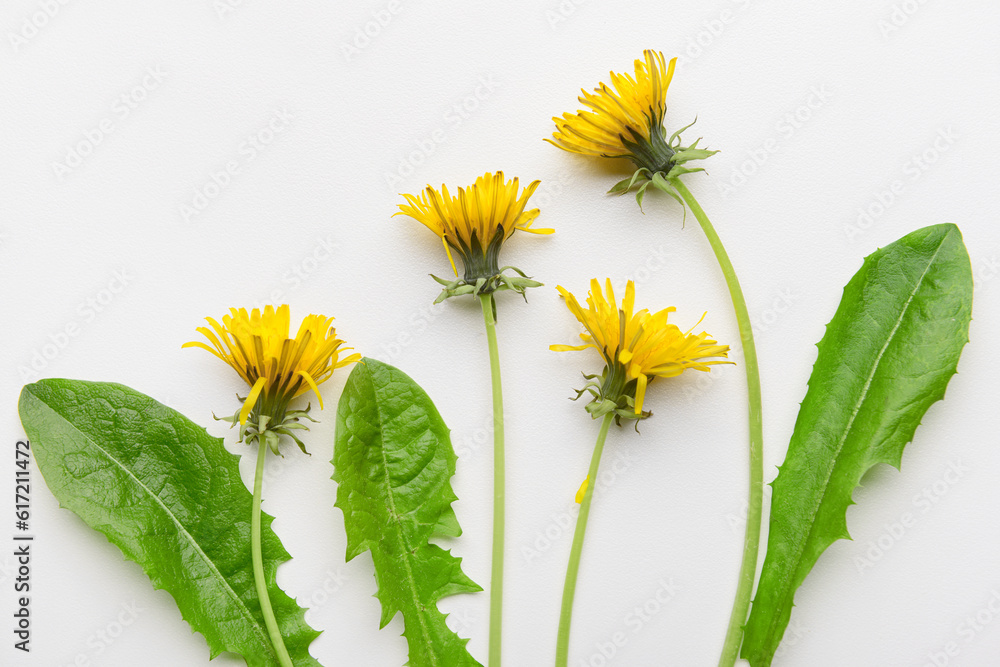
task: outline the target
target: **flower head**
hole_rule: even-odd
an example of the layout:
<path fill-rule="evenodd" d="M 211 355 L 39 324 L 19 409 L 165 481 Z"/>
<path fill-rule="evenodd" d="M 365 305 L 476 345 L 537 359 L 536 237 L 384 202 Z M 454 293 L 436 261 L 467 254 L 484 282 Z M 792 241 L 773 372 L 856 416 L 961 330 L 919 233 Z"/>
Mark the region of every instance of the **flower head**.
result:
<path fill-rule="evenodd" d="M 662 53 L 646 49 L 643 60 L 634 61 L 635 76 L 625 73 L 609 73 L 611 85 L 601 83 L 590 93 L 583 89 L 578 100 L 590 109 L 553 118 L 556 130 L 549 142 L 566 151 L 600 157 L 628 158 L 639 168 L 632 178 L 621 181 L 611 191 L 623 193 L 632 187 L 641 175 L 660 188 L 670 193 L 669 179 L 702 169 L 690 169 L 683 166 L 686 162 L 711 156 L 716 152 L 697 148 L 698 140 L 688 147 L 680 146 L 680 133 L 691 125 L 680 129 L 668 138 L 663 123 L 667 107 L 666 94 L 675 70 L 676 57 L 667 63 Z"/>
<path fill-rule="evenodd" d="M 538 209 L 525 210 L 529 198 L 540 183 L 536 179 L 519 193 L 519 179 L 506 180 L 501 170 L 494 174 L 486 173 L 471 186 L 458 188 L 456 196 L 451 195 L 444 184 L 439 191 L 428 185 L 419 196 L 403 194 L 407 204 L 400 204 L 396 215 L 407 215 L 422 223 L 441 238 L 456 278 L 459 274 L 452 255 L 453 250 L 463 261 L 464 277 L 455 281 L 436 280 L 447 287 L 438 300 L 464 293 L 490 293 L 499 289 L 511 289 L 523 293 L 525 287 L 539 286 L 514 267 L 499 267 L 499 254 L 502 244 L 517 230 L 538 234 L 551 234 L 554 230 L 531 228 L 539 213 Z M 519 277 L 510 277 L 502 274 L 509 268 L 517 272 Z"/>
<path fill-rule="evenodd" d="M 549 348 L 558 352 L 595 348 L 604 358 L 606 366 L 602 376 L 586 376 L 591 380 L 600 377 L 602 383 L 592 382 L 579 392 L 589 391 L 595 399 L 587 408 L 595 417 L 614 410 L 618 417 L 638 418 L 649 415 L 642 411 L 647 384 L 656 377 L 674 377 L 689 369 L 709 372 L 710 366 L 726 362 L 729 346 L 719 344 L 706 333 L 692 334 L 693 327 L 684 333 L 667 319 L 674 308 L 667 308 L 651 314 L 646 310 L 634 311 L 634 282 L 628 281 L 624 299 L 619 307 L 609 278 L 602 293 L 599 281 L 593 278 L 587 300 L 587 308 L 583 308 L 574 296 L 561 286 L 557 288 L 565 300 L 568 308 L 587 330 L 580 335 L 584 345 L 553 345 Z"/>
<path fill-rule="evenodd" d="M 230 309 L 230 314 L 223 317 L 221 324 L 211 317 L 205 318 L 212 328 L 200 327 L 196 330 L 203 334 L 212 345 L 197 341 L 185 343 L 182 347 L 199 347 L 207 350 L 231 366 L 249 385 L 250 391 L 241 408 L 230 421 L 241 424 L 241 438 L 251 442 L 259 437 L 266 437 L 277 454 L 277 434 L 290 435 L 305 452 L 302 442 L 290 431 L 306 428 L 297 422 L 299 418 L 308 417 L 308 409 L 289 411 L 288 406 L 292 399 L 309 391 L 314 391 L 322 410 L 322 399 L 317 386 L 330 378 L 334 370 L 361 359 L 357 352 L 340 360 L 340 354 L 353 348 L 342 348 L 344 341 L 337 338 L 335 329 L 331 326 L 332 318 L 321 315 L 307 315 L 294 338 L 289 338 L 289 306 L 283 305 L 276 310 L 270 305 L 263 310 Z"/>
<path fill-rule="evenodd" d="M 590 111 L 580 110 L 576 114 L 564 113 L 562 118 L 553 118 L 558 128 L 549 142 L 567 151 L 602 157 L 632 157 L 632 152 L 627 143 L 651 142 L 660 131 L 666 108 L 666 94 L 674 73 L 676 58 L 671 59 L 668 66 L 662 53 L 645 50 L 643 60 L 635 60 L 635 76 L 610 72 L 611 87 L 601 82 L 592 94 L 582 90 L 579 99 Z"/>

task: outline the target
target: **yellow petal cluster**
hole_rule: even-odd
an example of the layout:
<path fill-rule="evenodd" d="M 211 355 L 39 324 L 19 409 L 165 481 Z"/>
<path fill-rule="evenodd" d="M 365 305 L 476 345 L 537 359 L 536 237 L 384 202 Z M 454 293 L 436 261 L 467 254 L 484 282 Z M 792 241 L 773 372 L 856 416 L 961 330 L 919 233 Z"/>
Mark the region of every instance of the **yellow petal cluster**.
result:
<path fill-rule="evenodd" d="M 553 229 L 531 228 L 532 223 L 539 214 L 539 209 L 525 210 L 529 198 L 541 182 L 535 180 L 520 191 L 518 177 L 506 181 L 502 170 L 478 177 L 473 185 L 457 188 L 457 195 L 452 195 L 443 183 L 440 192 L 428 185 L 419 196 L 404 194 L 407 203 L 398 205 L 400 210 L 394 215 L 407 215 L 422 223 L 441 238 L 453 269 L 458 274 L 450 249 L 456 249 L 469 269 L 470 263 L 479 266 L 492 245 L 494 256 L 499 250 L 499 245 L 517 230 L 538 234 L 551 234 Z"/>
<path fill-rule="evenodd" d="M 710 366 L 727 362 L 729 346 L 719 344 L 706 333 L 692 334 L 693 327 L 685 333 L 668 321 L 668 315 L 676 310 L 671 307 L 652 313 L 647 310 L 634 311 L 635 291 L 633 281 L 628 281 L 624 298 L 619 308 L 610 279 L 606 280 L 604 292 L 598 280 L 592 279 L 586 309 L 580 305 L 575 296 L 560 285 L 557 289 L 565 300 L 570 311 L 587 330 L 579 335 L 585 344 L 576 346 L 564 345 L 551 345 L 550 349 L 557 351 L 596 349 L 610 366 L 621 365 L 628 380 L 636 380 L 635 399 L 635 414 L 641 414 L 647 384 L 652 377 L 675 377 L 688 369 L 710 371 Z"/>
<path fill-rule="evenodd" d="M 648 144 L 653 140 L 652 133 L 662 133 L 662 122 L 666 109 L 666 94 L 674 73 L 676 58 L 671 59 L 667 65 L 663 53 L 645 49 L 643 60 L 635 60 L 635 75 L 610 73 L 611 87 L 602 82 L 591 94 L 582 89 L 578 100 L 590 109 L 553 118 L 557 128 L 549 142 L 558 147 L 571 152 L 601 157 L 632 157 L 633 148 L 627 145 L 641 140 Z"/>
<path fill-rule="evenodd" d="M 322 399 L 317 386 L 330 378 L 334 370 L 361 359 L 357 352 L 340 360 L 340 354 L 353 348 L 342 348 L 344 341 L 338 339 L 330 317 L 312 314 L 303 319 L 295 338 L 289 338 L 290 322 L 289 308 L 286 304 L 276 308 L 269 305 L 263 310 L 230 309 L 230 314 L 223 317 L 221 324 L 212 317 L 205 318 L 212 328 L 200 327 L 196 330 L 203 334 L 212 345 L 197 341 L 185 343 L 182 347 L 199 347 L 209 351 L 232 367 L 252 387 L 239 416 L 240 424 L 244 423 L 261 396 L 261 412 L 278 421 L 292 398 L 311 390 L 315 393 L 322 409 Z"/>

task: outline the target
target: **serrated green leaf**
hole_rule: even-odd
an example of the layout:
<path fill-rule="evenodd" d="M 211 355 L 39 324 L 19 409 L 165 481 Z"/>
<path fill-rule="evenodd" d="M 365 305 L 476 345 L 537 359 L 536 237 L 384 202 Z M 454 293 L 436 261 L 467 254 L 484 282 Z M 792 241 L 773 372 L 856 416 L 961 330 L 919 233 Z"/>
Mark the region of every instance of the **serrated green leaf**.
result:
<path fill-rule="evenodd" d="M 767 553 L 741 653 L 755 667 L 769 666 L 790 618 L 794 594 L 823 551 L 836 540 L 849 537 L 845 517 L 853 492 L 869 469 L 880 462 L 899 468 L 902 453 L 929 406 L 942 398 L 968 337 L 973 289 L 970 261 L 958 228 L 950 223 L 923 228 L 870 255 L 845 288 L 842 301 L 821 342 L 805 399 L 802 403 L 785 460 L 774 483 Z"/>
<path fill-rule="evenodd" d="M 240 477 L 237 457 L 224 450 L 222 439 L 211 437 L 204 428 L 153 399 L 120 384 L 47 378 L 22 389 L 18 410 L 42 476 L 62 507 L 73 511 L 145 570 L 155 588 L 169 591 L 189 625 L 206 638 L 212 659 L 225 650 L 242 656 L 251 667 L 273 667 L 279 664 L 270 643 L 254 586 L 250 544 L 252 497 Z M 304 611 L 275 584 L 277 565 L 291 558 L 270 528 L 272 516 L 262 516 L 262 553 L 270 600 L 295 666 L 320 666 L 308 653 L 308 646 L 319 634 L 304 622 Z"/>
<path fill-rule="evenodd" d="M 483 590 L 461 571 L 461 560 L 428 540 L 436 536 L 457 536 L 462 532 L 450 504 L 457 499 L 450 484 L 457 458 L 450 443 L 449 431 L 429 397 L 409 376 L 391 366 L 366 357 L 354 367 L 347 381 L 338 407 L 333 479 L 338 483 L 336 506 L 343 510 L 347 537 L 347 561 L 366 551 L 371 551 L 382 612 L 380 628 L 385 626 L 399 611 L 403 613 L 410 666 L 462 667 L 480 665 L 466 650 L 467 639 L 459 638 L 445 623 L 446 617 L 436 608 L 436 602 L 447 595 Z"/>

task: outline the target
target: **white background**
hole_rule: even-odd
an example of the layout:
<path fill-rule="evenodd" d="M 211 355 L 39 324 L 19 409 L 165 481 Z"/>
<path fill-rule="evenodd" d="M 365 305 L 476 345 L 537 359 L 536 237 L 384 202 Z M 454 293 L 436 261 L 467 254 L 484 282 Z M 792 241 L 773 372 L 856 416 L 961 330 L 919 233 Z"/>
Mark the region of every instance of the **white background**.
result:
<path fill-rule="evenodd" d="M 426 274 L 449 271 L 439 240 L 409 218 L 390 218 L 403 193 L 431 184 L 464 185 L 488 170 L 543 181 L 533 200 L 553 237 L 514 236 L 503 257 L 547 284 L 528 296 L 500 295 L 499 332 L 508 425 L 509 494 L 505 657 L 510 666 L 551 664 L 570 534 L 560 525 L 586 469 L 597 426 L 568 395 L 600 364 L 593 353 L 550 353 L 548 344 L 572 341 L 579 329 L 553 289 L 560 283 L 583 297 L 590 277 L 637 278 L 639 305 L 675 307 L 682 328 L 709 312 L 702 327 L 727 344 L 738 338 L 729 298 L 708 245 L 692 218 L 682 227 L 680 206 L 650 191 L 643 216 L 632 200 L 603 194 L 629 167 L 561 152 L 541 141 L 552 129 L 551 116 L 578 109 L 577 92 L 630 67 L 646 46 L 684 57 L 669 92 L 668 127 L 699 121 L 687 134 L 721 150 L 689 184 L 715 222 L 739 272 L 756 329 L 764 393 L 766 479 L 782 459 L 821 335 L 861 257 L 921 226 L 948 221 L 961 225 L 977 282 L 971 337 L 945 401 L 931 407 L 898 472 L 881 467 L 867 476 L 847 519 L 854 539 L 831 546 L 801 589 L 778 666 L 994 665 L 1000 652 L 1000 621 L 969 626 L 967 616 L 992 621 L 991 598 L 1000 591 L 997 420 L 998 235 L 998 9 L 994 3 L 721 1 L 703 3 L 563 1 L 482 3 L 412 1 L 335 3 L 247 0 L 226 11 L 209 0 L 59 3 L 9 0 L 0 11 L 0 148 L 0 282 L 3 288 L 0 497 L 13 505 L 13 445 L 23 433 L 15 411 L 19 387 L 42 376 L 125 382 L 206 425 L 234 452 L 247 452 L 211 414 L 235 410 L 239 378 L 206 352 L 180 349 L 206 316 L 274 301 L 290 303 L 294 319 L 313 311 L 336 316 L 337 332 L 359 351 L 392 362 L 414 377 L 438 404 L 459 452 L 455 508 L 466 533 L 449 544 L 474 581 L 489 585 L 491 469 L 489 377 L 481 314 L 472 298 L 430 306 L 439 289 Z M 578 590 L 571 665 L 603 665 L 599 648 L 620 631 L 627 639 L 608 665 L 714 665 L 727 623 L 741 551 L 747 477 L 745 383 L 741 366 L 655 383 L 646 398 L 655 415 L 640 430 L 613 429 L 604 468 L 620 470 L 595 498 Z M 28 658 L 12 650 L 12 556 L 0 556 L 0 664 L 17 665 L 207 665 L 206 641 L 190 632 L 169 594 L 153 591 L 142 570 L 56 502 L 34 471 L 33 651 Z M 311 459 L 292 450 L 267 476 L 264 505 L 293 560 L 280 569 L 279 582 L 323 632 L 310 651 L 326 665 L 393 666 L 406 661 L 401 618 L 380 632 L 370 556 L 345 564 L 343 523 L 331 477 L 334 411 L 347 371 L 322 386 L 328 408 L 307 438 Z M 487 653 L 488 596 L 484 593 L 449 598 L 440 603 L 478 660 Z M 104 135 L 68 173 L 58 165 L 97 128 Z M 291 115 L 261 149 L 248 148 L 280 111 Z M 211 178 L 232 161 L 237 172 L 219 189 Z M 657 611 L 661 579 L 677 589 Z M 207 189 L 201 211 L 184 212 Z M 647 605 L 656 612 L 640 620 L 633 609 Z M 240 463 L 249 484 L 254 456 Z M 227 655 L 212 664 L 243 664 Z"/>

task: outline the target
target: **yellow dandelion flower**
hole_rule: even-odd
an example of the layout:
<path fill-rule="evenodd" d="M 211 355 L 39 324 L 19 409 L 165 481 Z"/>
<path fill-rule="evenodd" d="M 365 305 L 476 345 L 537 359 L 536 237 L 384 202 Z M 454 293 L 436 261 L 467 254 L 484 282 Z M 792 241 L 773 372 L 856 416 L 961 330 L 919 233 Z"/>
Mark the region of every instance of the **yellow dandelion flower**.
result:
<path fill-rule="evenodd" d="M 600 385 L 593 383 L 584 388 L 598 399 L 587 409 L 596 415 L 613 410 L 625 417 L 627 405 L 633 416 L 641 416 L 647 384 L 655 377 L 671 377 L 679 375 L 685 370 L 709 371 L 712 365 L 727 363 L 729 346 L 719 344 L 706 333 L 692 334 L 694 327 L 684 332 L 668 321 L 668 315 L 677 309 L 669 307 L 652 314 L 647 310 L 634 311 L 635 290 L 633 281 L 628 281 L 624 298 L 619 307 L 609 278 L 603 292 L 598 281 L 593 278 L 585 309 L 580 305 L 575 296 L 561 286 L 557 288 L 571 312 L 587 330 L 580 335 L 583 345 L 550 345 L 553 351 L 568 351 L 595 348 L 602 356 L 607 364 Z"/>
<path fill-rule="evenodd" d="M 643 60 L 635 60 L 633 74 L 610 72 L 610 86 L 602 82 L 590 93 L 582 89 L 578 100 L 589 109 L 554 117 L 556 129 L 548 142 L 566 151 L 592 156 L 630 159 L 638 168 L 634 175 L 616 184 L 610 192 L 624 193 L 632 187 L 641 176 L 649 180 L 640 187 L 637 197 L 640 206 L 645 186 L 651 184 L 675 197 L 669 181 L 683 174 L 703 170 L 699 168 L 691 169 L 684 166 L 687 162 L 706 158 L 717 152 L 698 148 L 698 141 L 687 147 L 681 145 L 680 135 L 689 125 L 667 137 L 663 124 L 667 108 L 666 94 L 673 77 L 677 59 L 673 58 L 668 63 L 662 53 L 646 49 Z"/>
<path fill-rule="evenodd" d="M 360 354 L 355 353 L 341 359 L 340 354 L 353 348 L 345 348 L 331 325 L 334 318 L 311 314 L 303 320 L 295 337 L 289 338 L 290 317 L 288 305 L 275 308 L 269 305 L 263 310 L 230 309 L 230 314 L 222 317 L 222 324 L 210 317 L 205 318 L 212 328 L 201 326 L 197 329 L 212 345 L 197 341 L 185 343 L 182 347 L 200 347 L 210 352 L 232 367 L 252 388 L 234 420 L 243 425 L 250 421 L 259 432 L 269 429 L 295 437 L 290 433 L 284 433 L 290 426 L 286 419 L 289 414 L 288 405 L 292 399 L 311 390 L 316 394 L 322 410 L 322 397 L 317 386 L 329 379 L 335 370 L 360 359 Z M 295 418 L 306 416 L 303 411 L 295 411 Z"/>
<path fill-rule="evenodd" d="M 522 293 L 525 287 L 539 285 L 529 280 L 518 269 L 519 279 L 502 275 L 505 268 L 499 267 L 499 254 L 502 244 L 517 230 L 538 234 L 552 234 L 553 229 L 533 228 L 532 224 L 539 214 L 539 208 L 525 210 L 529 198 L 541 182 L 535 180 L 520 191 L 518 177 L 506 181 L 502 170 L 493 174 L 487 173 L 477 179 L 472 186 L 458 188 L 456 197 L 450 194 L 447 186 L 442 185 L 440 192 L 428 185 L 419 196 L 404 194 L 407 203 L 398 205 L 400 211 L 393 215 L 406 215 L 420 222 L 440 237 L 455 275 L 459 275 L 451 251 L 458 254 L 464 265 L 464 278 L 451 282 L 438 280 L 455 293 L 443 294 L 441 298 L 463 293 L 489 293 L 498 289 L 513 289 Z"/>
<path fill-rule="evenodd" d="M 604 157 L 630 157 L 633 151 L 629 145 L 641 141 L 648 143 L 658 137 L 662 139 L 662 122 L 666 109 L 666 94 L 672 79 L 677 59 L 673 57 L 667 65 L 662 53 L 644 50 L 644 60 L 635 60 L 635 75 L 610 73 L 611 87 L 601 82 L 592 94 L 581 89 L 580 102 L 592 110 L 579 110 L 576 114 L 564 113 L 562 118 L 553 118 L 558 128 L 549 142 L 558 147 L 571 152 Z"/>

